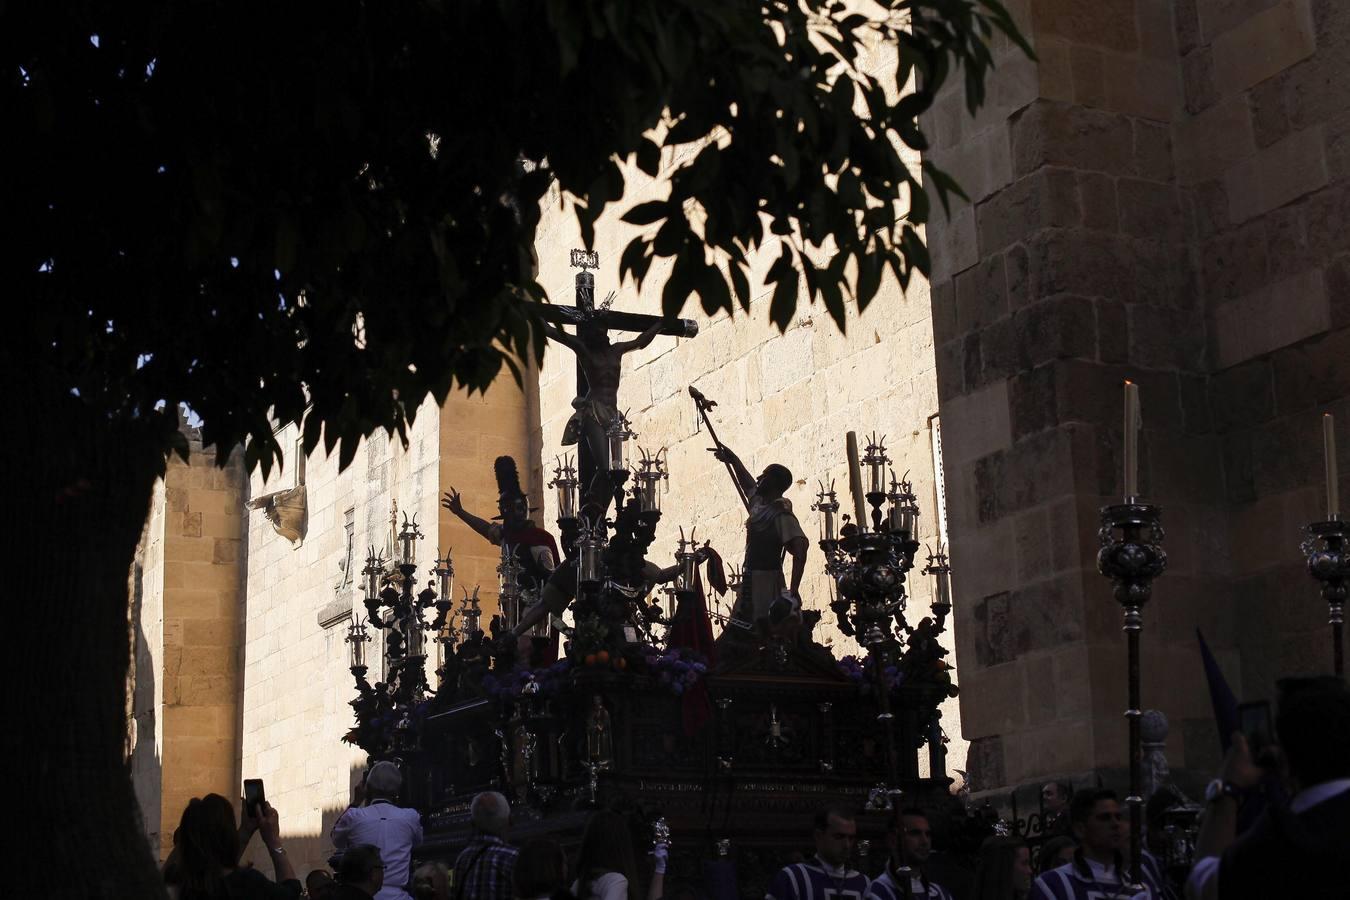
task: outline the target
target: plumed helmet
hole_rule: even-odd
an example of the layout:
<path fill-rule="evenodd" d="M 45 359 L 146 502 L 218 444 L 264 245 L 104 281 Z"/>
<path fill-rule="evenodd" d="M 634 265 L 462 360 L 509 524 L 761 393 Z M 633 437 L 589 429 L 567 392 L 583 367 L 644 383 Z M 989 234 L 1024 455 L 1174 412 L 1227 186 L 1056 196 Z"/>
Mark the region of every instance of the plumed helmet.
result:
<path fill-rule="evenodd" d="M 525 496 L 521 487 L 516 461 L 510 456 L 505 455 L 495 458 L 494 469 L 499 492 L 499 501 L 513 500 Z"/>

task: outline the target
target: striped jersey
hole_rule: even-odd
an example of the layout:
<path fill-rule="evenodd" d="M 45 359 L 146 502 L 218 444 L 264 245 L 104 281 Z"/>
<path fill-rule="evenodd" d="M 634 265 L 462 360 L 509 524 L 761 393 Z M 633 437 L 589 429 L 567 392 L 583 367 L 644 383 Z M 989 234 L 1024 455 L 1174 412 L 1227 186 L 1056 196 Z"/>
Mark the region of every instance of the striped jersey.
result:
<path fill-rule="evenodd" d="M 765 900 L 864 900 L 869 886 L 869 879 L 861 873 L 846 867 L 837 869 L 827 866 L 818 856 L 808 861 L 789 865 L 780 870 L 770 884 Z"/>
<path fill-rule="evenodd" d="M 1120 873 L 1115 866 L 1109 867 L 1085 858 L 1087 872 L 1077 860 L 1042 874 L 1034 883 L 1028 900 L 1163 900 L 1170 895 L 1163 891 L 1164 880 L 1157 862 L 1151 855 L 1144 853 L 1141 869 L 1144 891 L 1131 893 L 1121 882 Z"/>
<path fill-rule="evenodd" d="M 888 865 L 886 871 L 872 883 L 866 896 L 870 900 L 906 900 L 905 891 L 897 875 L 893 873 Z M 910 882 L 911 892 L 909 896 L 915 900 L 953 900 L 952 896 L 947 890 L 929 881 L 926 886 L 920 878 L 911 877 Z"/>

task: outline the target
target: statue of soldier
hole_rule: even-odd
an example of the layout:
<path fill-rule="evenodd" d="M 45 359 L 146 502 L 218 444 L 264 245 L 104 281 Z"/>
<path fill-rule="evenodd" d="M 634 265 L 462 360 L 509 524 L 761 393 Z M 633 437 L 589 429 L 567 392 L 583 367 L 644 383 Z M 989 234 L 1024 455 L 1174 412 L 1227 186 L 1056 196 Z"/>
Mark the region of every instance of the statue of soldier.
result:
<path fill-rule="evenodd" d="M 775 625 L 800 611 L 799 589 L 810 544 L 804 533 L 788 499 L 783 495 L 793 482 L 792 474 L 786 467 L 775 463 L 767 466 L 756 480 L 735 453 L 724 446 L 709 449 L 718 460 L 730 464 L 748 499 L 749 509 L 746 524 L 746 548 L 743 563 L 742 593 L 739 605 L 743 615 Z M 786 555 L 792 555 L 792 567 L 789 581 L 785 586 L 781 564 Z"/>
<path fill-rule="evenodd" d="M 490 522 L 467 511 L 457 490 L 452 486 L 442 499 L 442 505 L 490 542 L 502 548 L 504 560 L 507 553 L 521 566 L 520 584 L 528 595 L 539 597 L 559 562 L 558 548 L 553 536 L 545 530 L 536 526 L 529 516 L 532 511 L 521 487 L 516 463 L 511 456 L 500 456 L 495 460 L 494 469 L 499 491 L 498 506 L 499 514 Z M 513 619 L 522 618 L 527 611 L 516 611 Z M 551 639 L 556 646 L 556 634 Z"/>

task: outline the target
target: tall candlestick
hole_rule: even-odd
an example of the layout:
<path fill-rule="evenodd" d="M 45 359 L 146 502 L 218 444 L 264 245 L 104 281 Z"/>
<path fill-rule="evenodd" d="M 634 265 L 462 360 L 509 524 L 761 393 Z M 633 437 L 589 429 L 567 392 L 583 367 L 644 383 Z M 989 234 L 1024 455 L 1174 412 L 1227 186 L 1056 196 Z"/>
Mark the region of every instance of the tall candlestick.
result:
<path fill-rule="evenodd" d="M 1138 493 L 1138 434 L 1140 423 L 1140 415 L 1138 385 L 1127 380 L 1124 385 L 1124 498 L 1126 503 L 1132 502 Z"/>
<path fill-rule="evenodd" d="M 1334 422 L 1334 416 L 1328 413 L 1323 415 L 1323 431 L 1328 520 L 1338 519 L 1340 514 L 1339 505 L 1338 472 L 1336 453 Z"/>
<path fill-rule="evenodd" d="M 849 469 L 850 491 L 853 500 L 855 515 L 855 522 L 860 533 L 866 531 L 866 523 L 865 506 L 859 457 L 857 437 L 855 432 L 849 431 L 846 435 L 846 441 Z"/>

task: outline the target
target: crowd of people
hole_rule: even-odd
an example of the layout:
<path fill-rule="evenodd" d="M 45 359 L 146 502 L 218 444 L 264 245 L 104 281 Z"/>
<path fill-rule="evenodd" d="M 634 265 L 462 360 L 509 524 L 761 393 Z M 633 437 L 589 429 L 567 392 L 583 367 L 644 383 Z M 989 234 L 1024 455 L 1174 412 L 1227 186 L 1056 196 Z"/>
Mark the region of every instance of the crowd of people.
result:
<path fill-rule="evenodd" d="M 1207 788 L 1192 866 L 1181 882 L 1170 883 L 1154 858 L 1144 851 L 1139 881 L 1131 877 L 1129 833 L 1121 799 L 1110 790 L 1048 783 L 1042 791 L 1043 825 L 1035 850 L 1019 836 L 995 835 L 984 840 L 973 868 L 953 853 L 935 853 L 931 813 L 916 806 L 898 806 L 888 818 L 885 868 L 875 880 L 850 866 L 857 853 L 857 816 L 843 807 L 820 810 L 813 823 L 814 855 L 778 870 L 764 894 L 766 900 L 1125 900 L 1231 900 L 1281 898 L 1350 900 L 1350 690 L 1343 679 L 1326 677 L 1281 681 L 1274 742 L 1254 752 L 1241 732 L 1234 734 L 1223 767 Z M 335 823 L 331 836 L 341 858 L 334 873 L 310 871 L 302 887 L 282 844 L 276 810 L 262 800 L 236 823 L 232 803 L 215 793 L 187 804 L 163 876 L 174 900 L 382 900 L 658 900 L 677 896 L 666 891 L 667 845 L 655 843 L 650 866 L 640 866 L 626 817 L 604 809 L 592 813 L 573 861 L 554 839 L 535 839 L 518 848 L 509 842 L 510 806 L 504 795 L 486 791 L 473 799 L 470 812 L 475 835 L 450 867 L 434 862 L 414 868 L 414 850 L 424 837 L 417 811 L 396 806 L 403 780 L 396 764 L 381 761 L 368 772 L 363 793 Z M 239 860 L 255 833 L 260 837 L 274 869 L 272 880 Z M 643 890 L 642 872 L 652 871 Z"/>

